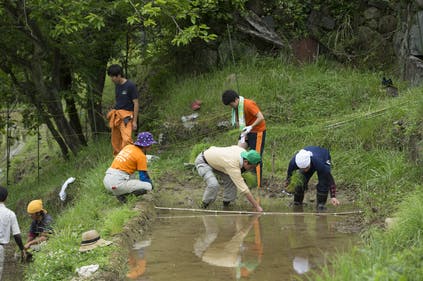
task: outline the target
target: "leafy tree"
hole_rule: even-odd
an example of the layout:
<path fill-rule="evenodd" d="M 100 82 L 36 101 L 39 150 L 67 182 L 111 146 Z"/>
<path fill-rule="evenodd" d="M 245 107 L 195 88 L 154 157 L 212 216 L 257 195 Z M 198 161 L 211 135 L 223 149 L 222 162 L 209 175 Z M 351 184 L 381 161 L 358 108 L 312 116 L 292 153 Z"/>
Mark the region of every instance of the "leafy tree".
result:
<path fill-rule="evenodd" d="M 165 57 L 170 53 L 174 53 L 178 49 L 182 48 L 191 49 L 193 46 L 198 47 L 198 43 L 211 43 L 218 39 L 219 34 L 226 31 L 226 24 L 231 21 L 235 13 L 243 11 L 245 6 L 246 0 L 164 0 L 155 1 L 129 0 L 134 10 L 133 15 L 128 18 L 128 23 L 133 26 L 139 27 L 143 36 L 141 47 L 146 58 L 151 59 Z"/>
<path fill-rule="evenodd" d="M 122 64 L 127 65 L 130 48 L 142 50 L 145 57 L 153 57 L 166 54 L 169 49 L 188 45 L 195 40 L 209 42 L 216 39 L 217 35 L 210 31 L 210 19 L 227 19 L 234 9 L 242 9 L 245 0 L 223 1 L 199 0 L 194 1 L 182 0 L 170 0 L 148 1 L 126 0 L 113 1 L 75 0 L 71 1 L 65 0 L 50 1 L 46 0 L 2 0 L 0 6 L 0 30 L 3 39 L 0 43 L 0 75 L 14 90 L 14 98 L 21 104 L 31 105 L 32 109 L 25 115 L 27 124 L 33 127 L 37 125 L 36 119 L 46 124 L 66 157 L 71 152 L 75 155 L 86 142 L 82 131 L 79 110 L 84 109 L 88 112 L 91 128 L 94 133 L 106 131 L 101 102 L 107 63 L 112 59 L 127 55 Z M 142 38 L 151 38 L 147 44 L 143 44 Z M 133 53 L 139 56 L 140 52 Z"/>
<path fill-rule="evenodd" d="M 109 1 L 75 1 L 60 0 L 56 1 L 40 0 L 3 0 L 0 5 L 0 30 L 2 37 L 0 44 L 0 74 L 3 80 L 7 79 L 11 85 L 9 92 L 13 89 L 14 97 L 19 103 L 32 105 L 33 113 L 23 117 L 33 117 L 37 114 L 41 122 L 47 125 L 65 157 L 71 152 L 75 154 L 87 143 L 83 133 L 78 109 L 83 108 L 88 111 L 91 127 L 94 133 L 105 131 L 106 127 L 101 114 L 101 98 L 104 85 L 105 71 L 109 58 L 118 52 L 114 47 L 115 43 L 124 35 L 121 31 L 121 26 L 125 24 L 126 16 L 118 13 L 117 4 Z M 32 123 L 36 122 L 35 117 Z"/>

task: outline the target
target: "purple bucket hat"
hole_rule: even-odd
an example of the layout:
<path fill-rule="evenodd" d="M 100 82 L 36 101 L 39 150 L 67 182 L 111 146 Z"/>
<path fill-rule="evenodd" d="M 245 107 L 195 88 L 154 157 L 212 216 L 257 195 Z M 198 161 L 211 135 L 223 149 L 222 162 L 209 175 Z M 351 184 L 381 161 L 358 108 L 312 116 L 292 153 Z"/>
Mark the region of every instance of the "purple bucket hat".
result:
<path fill-rule="evenodd" d="M 137 139 L 134 143 L 134 145 L 144 147 L 150 146 L 150 145 L 158 143 L 153 139 L 153 138 L 152 134 L 149 132 L 141 132 L 140 134 L 139 132 Z"/>

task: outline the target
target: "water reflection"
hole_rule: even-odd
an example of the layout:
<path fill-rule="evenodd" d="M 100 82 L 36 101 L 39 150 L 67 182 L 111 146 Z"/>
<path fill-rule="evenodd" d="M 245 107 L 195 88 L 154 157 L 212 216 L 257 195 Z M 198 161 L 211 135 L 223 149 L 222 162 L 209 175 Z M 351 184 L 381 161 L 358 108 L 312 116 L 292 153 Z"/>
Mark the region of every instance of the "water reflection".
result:
<path fill-rule="evenodd" d="M 293 257 L 292 266 L 294 270 L 297 274 L 303 274 L 307 272 L 311 269 L 319 266 L 324 263 L 327 255 L 336 250 L 336 248 L 331 248 L 330 244 L 331 240 L 336 238 L 336 232 L 334 222 L 329 225 L 327 216 L 319 216 L 309 217 L 307 222 L 305 216 L 298 215 L 293 218 L 294 222 L 294 226 L 289 228 L 287 231 L 289 246 L 291 250 L 291 257 Z"/>
<path fill-rule="evenodd" d="M 293 261 L 293 266 L 294 270 L 299 274 L 302 274 L 308 272 L 310 268 L 308 258 L 300 257 L 295 256 L 294 260 Z"/>
<path fill-rule="evenodd" d="M 283 216 L 211 215 L 182 215 L 178 213 L 170 216 L 160 216 L 147 235 L 150 238 L 147 243 L 138 243 L 131 251 L 129 259 L 129 271 L 127 277 L 134 280 L 189 281 L 240 280 L 240 279 L 273 281 L 288 280 L 297 280 L 300 274 L 308 276 L 310 271 L 317 270 L 328 261 L 327 256 L 336 252 L 340 252 L 350 245 L 355 235 L 341 233 L 336 231 L 335 224 L 344 218 L 329 216 L 313 216 L 295 215 Z"/>
<path fill-rule="evenodd" d="M 146 265 L 145 248 L 151 245 L 151 241 L 149 240 L 139 242 L 135 243 L 129 253 L 128 263 L 129 267 L 129 271 L 126 276 L 130 279 L 134 280 L 141 276 L 145 273 L 146 269 Z"/>
<path fill-rule="evenodd" d="M 214 266 L 226 267 L 234 269 L 234 275 L 238 280 L 242 277 L 248 277 L 256 268 L 260 264 L 263 253 L 263 245 L 261 240 L 259 219 L 257 215 L 252 217 L 238 216 L 228 217 L 225 224 L 218 224 L 217 217 L 203 216 L 203 221 L 205 232 L 197 238 L 194 244 L 194 252 L 197 257 L 201 258 L 202 261 Z M 250 239 L 245 239 L 253 227 L 254 236 Z"/>

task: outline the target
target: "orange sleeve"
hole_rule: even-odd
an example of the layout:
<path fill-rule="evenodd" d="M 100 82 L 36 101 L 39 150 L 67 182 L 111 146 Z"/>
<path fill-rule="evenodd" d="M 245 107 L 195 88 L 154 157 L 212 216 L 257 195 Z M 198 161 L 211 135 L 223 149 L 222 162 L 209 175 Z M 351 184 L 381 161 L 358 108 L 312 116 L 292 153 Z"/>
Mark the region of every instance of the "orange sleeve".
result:
<path fill-rule="evenodd" d="M 137 170 L 140 171 L 147 171 L 147 158 L 145 154 L 140 150 L 140 154 L 138 158 L 137 156 Z"/>
<path fill-rule="evenodd" d="M 261 111 L 257 104 L 252 100 L 248 99 L 244 99 L 244 111 L 246 124 L 247 126 L 253 124 L 256 119 L 257 119 L 256 115 Z M 261 132 L 267 129 L 266 128 L 265 120 L 264 119 L 261 123 L 256 126 L 253 130 L 253 132 Z"/>

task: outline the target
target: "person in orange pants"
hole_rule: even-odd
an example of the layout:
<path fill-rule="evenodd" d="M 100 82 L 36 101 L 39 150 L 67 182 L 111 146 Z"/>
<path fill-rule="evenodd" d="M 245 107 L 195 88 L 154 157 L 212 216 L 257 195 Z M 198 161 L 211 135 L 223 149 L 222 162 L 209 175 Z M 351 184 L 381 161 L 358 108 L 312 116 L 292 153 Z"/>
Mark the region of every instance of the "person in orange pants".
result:
<path fill-rule="evenodd" d="M 263 156 L 266 134 L 266 124 L 264 116 L 255 101 L 239 96 L 238 93 L 232 90 L 226 90 L 222 95 L 222 101 L 224 105 L 229 105 L 232 109 L 232 115 L 231 122 L 233 126 L 238 126 L 241 132 L 241 141 L 245 141 L 249 149 L 253 149 L 260 153 L 261 158 Z M 257 187 L 261 187 L 263 165 L 262 162 L 256 167 L 257 181 Z"/>
<path fill-rule="evenodd" d="M 128 144 L 132 143 L 132 132 L 137 130 L 137 119 L 139 110 L 138 93 L 137 87 L 134 83 L 123 76 L 123 71 L 120 65 L 115 64 L 108 67 L 107 74 L 115 85 L 115 98 L 116 102 L 114 108 L 107 114 L 107 118 L 109 121 L 109 125 L 111 129 L 111 139 L 113 150 L 113 155 L 116 156 L 120 151 L 124 147 Z"/>

